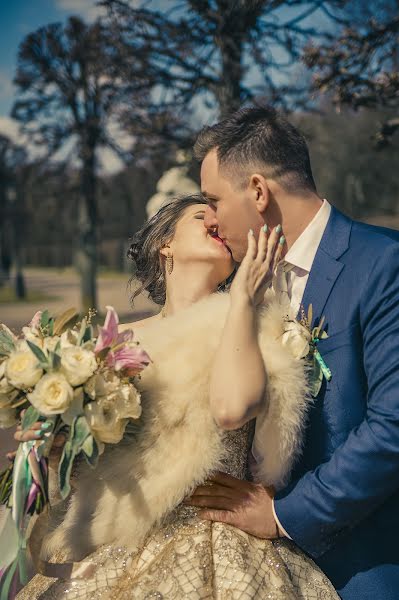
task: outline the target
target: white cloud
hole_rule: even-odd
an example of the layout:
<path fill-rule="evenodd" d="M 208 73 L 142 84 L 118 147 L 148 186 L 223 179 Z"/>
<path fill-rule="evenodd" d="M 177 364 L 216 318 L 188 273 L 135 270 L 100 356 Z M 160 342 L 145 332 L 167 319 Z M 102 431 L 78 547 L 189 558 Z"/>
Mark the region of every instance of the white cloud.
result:
<path fill-rule="evenodd" d="M 104 9 L 96 5 L 96 0 L 57 0 L 57 7 L 61 10 L 79 15 L 90 21 L 92 21 L 103 14 L 104 14 Z"/>

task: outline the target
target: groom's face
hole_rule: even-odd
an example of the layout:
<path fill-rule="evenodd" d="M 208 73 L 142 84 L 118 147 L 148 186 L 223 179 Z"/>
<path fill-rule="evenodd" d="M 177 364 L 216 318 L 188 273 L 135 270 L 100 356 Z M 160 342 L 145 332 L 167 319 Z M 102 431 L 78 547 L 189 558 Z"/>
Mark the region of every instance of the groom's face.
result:
<path fill-rule="evenodd" d="M 256 207 L 253 193 L 250 188 L 240 187 L 234 178 L 229 178 L 225 172 L 220 172 L 216 150 L 211 150 L 204 159 L 201 168 L 201 191 L 208 201 L 208 205 L 205 212 L 204 224 L 207 229 L 217 229 L 219 235 L 230 249 L 236 262 L 242 262 L 247 250 L 247 237 L 250 227 L 257 233 L 264 222 Z"/>

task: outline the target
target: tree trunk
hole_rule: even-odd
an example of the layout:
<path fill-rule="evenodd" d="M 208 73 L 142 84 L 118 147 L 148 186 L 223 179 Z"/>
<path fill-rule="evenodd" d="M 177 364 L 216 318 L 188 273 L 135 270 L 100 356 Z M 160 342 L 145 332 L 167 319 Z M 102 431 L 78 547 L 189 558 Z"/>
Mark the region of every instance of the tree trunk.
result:
<path fill-rule="evenodd" d="M 76 265 L 81 278 L 81 309 L 84 314 L 87 314 L 89 308 L 97 309 L 97 216 L 96 180 L 95 167 L 95 152 L 93 147 L 88 145 L 83 149 L 82 158 L 82 171 L 81 182 L 82 198 L 79 204 L 78 229 L 79 233 L 79 240 L 76 261 Z"/>
<path fill-rule="evenodd" d="M 229 31 L 225 31 L 217 42 L 220 49 L 221 56 L 222 70 L 221 84 L 216 93 L 217 98 L 219 105 L 220 117 L 223 118 L 240 108 L 241 104 L 241 81 L 243 76 L 242 67 L 242 38 L 240 34 L 235 34 Z"/>

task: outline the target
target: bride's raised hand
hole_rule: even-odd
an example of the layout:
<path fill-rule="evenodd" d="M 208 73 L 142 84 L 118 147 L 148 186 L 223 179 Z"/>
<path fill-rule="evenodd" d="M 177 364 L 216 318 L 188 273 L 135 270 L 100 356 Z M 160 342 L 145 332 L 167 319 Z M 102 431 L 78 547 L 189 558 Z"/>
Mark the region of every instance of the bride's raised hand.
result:
<path fill-rule="evenodd" d="M 254 306 L 263 303 L 264 295 L 272 280 L 273 272 L 278 261 L 280 260 L 285 240 L 284 236 L 281 235 L 282 229 L 279 225 L 269 233 L 265 225 L 260 231 L 258 240 L 257 241 L 252 230 L 248 232 L 248 247 L 247 252 L 235 276 L 230 290 L 230 294 L 232 302 L 239 301 L 248 301 Z"/>

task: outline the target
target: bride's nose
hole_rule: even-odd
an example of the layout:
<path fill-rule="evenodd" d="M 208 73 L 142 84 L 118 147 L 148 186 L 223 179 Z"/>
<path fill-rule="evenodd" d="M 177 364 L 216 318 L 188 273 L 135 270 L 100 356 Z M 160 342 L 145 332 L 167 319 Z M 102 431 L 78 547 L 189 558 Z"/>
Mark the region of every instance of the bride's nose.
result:
<path fill-rule="evenodd" d="M 207 206 L 205 210 L 204 219 L 204 225 L 206 229 L 211 230 L 215 229 L 218 227 L 218 223 L 216 218 L 215 213 L 211 208 L 210 206 Z"/>

